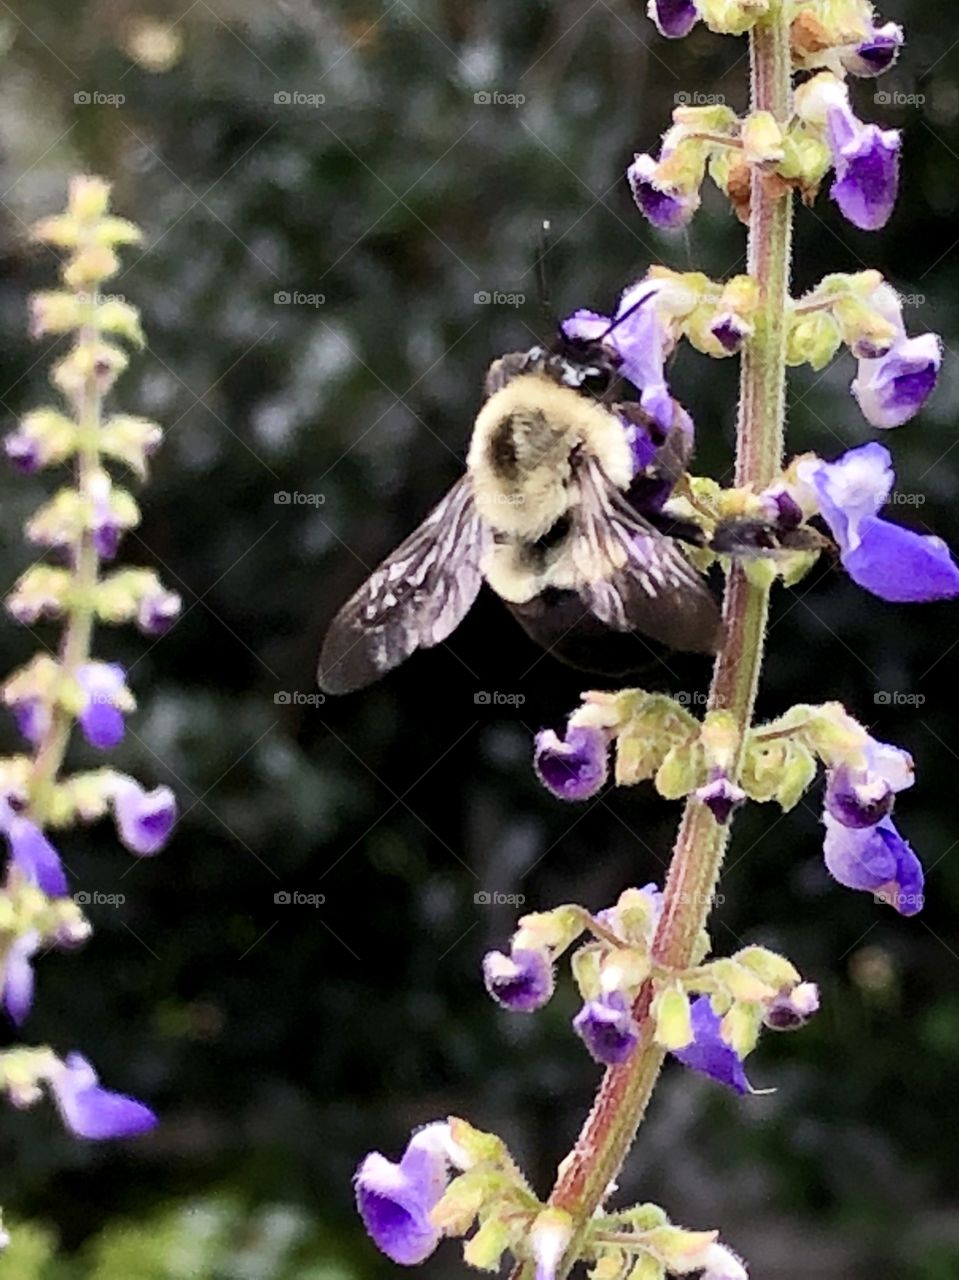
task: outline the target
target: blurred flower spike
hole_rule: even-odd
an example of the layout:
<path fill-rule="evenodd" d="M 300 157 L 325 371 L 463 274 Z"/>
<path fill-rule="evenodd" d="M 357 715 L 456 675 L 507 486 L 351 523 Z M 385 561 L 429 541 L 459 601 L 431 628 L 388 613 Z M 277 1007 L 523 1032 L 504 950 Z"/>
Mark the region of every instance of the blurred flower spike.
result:
<path fill-rule="evenodd" d="M 160 426 L 146 419 L 108 412 L 106 401 L 128 362 L 128 350 L 145 344 L 138 309 L 121 296 L 107 294 L 102 286 L 120 270 L 119 251 L 142 238 L 136 225 L 109 212 L 110 185 L 97 177 L 81 176 L 71 181 L 66 212 L 39 221 L 33 235 L 61 257 L 60 287 L 34 294 L 28 307 L 31 336 L 66 335 L 71 343 L 51 369 L 50 379 L 62 402 L 27 411 L 5 440 L 5 452 L 14 469 L 28 476 L 50 468 L 71 467 L 72 481 L 54 491 L 25 523 L 26 539 L 51 554 L 50 562 L 37 562 L 22 575 L 5 602 L 13 618 L 29 626 L 51 619 L 61 626 L 60 644 L 47 646 L 3 681 L 2 696 L 24 741 L 24 753 L 0 760 L 0 826 L 9 854 L 0 897 L 0 1002 L 14 1025 L 26 1020 L 35 998 L 35 959 L 50 948 L 71 948 L 86 940 L 92 930 L 78 903 L 68 896 L 68 877 L 61 854 L 64 827 L 98 820 L 112 809 L 121 843 L 138 856 L 152 856 L 166 844 L 175 823 L 177 805 L 168 786 L 145 790 L 137 781 L 108 767 L 89 773 L 63 773 L 75 728 L 95 752 L 106 753 L 120 746 L 136 702 L 122 666 L 94 658 L 91 648 L 96 624 L 133 623 L 148 635 L 159 635 L 177 619 L 180 598 L 161 584 L 153 570 L 108 567 L 120 551 L 124 535 L 140 522 L 139 504 L 110 471 L 114 466 L 143 480 L 161 437 Z M 142 1103 L 101 1086 L 92 1065 L 77 1052 L 60 1061 L 49 1049 L 9 1049 L 0 1056 L 0 1085 L 16 1107 L 30 1106 L 46 1088 L 71 1134 L 90 1140 L 130 1136 L 153 1128 L 157 1117 Z M 57 828 L 56 847 L 45 832 Z"/>

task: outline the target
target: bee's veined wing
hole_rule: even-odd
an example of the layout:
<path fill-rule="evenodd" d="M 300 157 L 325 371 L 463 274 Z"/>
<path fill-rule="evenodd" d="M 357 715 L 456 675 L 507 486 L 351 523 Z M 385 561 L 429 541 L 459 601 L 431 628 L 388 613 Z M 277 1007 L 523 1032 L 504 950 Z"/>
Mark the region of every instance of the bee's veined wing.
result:
<path fill-rule="evenodd" d="M 325 692 L 336 694 L 352 692 L 371 683 L 409 657 L 417 648 L 428 648 L 445 640 L 462 620 L 473 603 L 481 585 L 480 561 L 488 530 L 476 512 L 469 476 L 463 476 L 409 537 L 383 561 L 336 615 L 325 638 L 319 662 L 318 683 Z"/>
<path fill-rule="evenodd" d="M 583 455 L 576 465 L 581 498 L 573 511 L 574 531 L 570 546 L 580 581 L 579 596 L 594 616 L 615 631 L 637 631 L 677 651 L 712 653 L 717 648 L 721 632 L 720 610 L 708 586 L 674 540 L 659 533 L 633 509 L 594 459 Z"/>

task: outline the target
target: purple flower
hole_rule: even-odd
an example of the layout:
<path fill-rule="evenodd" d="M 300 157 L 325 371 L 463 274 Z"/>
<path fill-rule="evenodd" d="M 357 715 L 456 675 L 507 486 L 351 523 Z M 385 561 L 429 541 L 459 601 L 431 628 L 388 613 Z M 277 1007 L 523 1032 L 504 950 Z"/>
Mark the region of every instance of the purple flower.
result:
<path fill-rule="evenodd" d="M 2 967 L 3 986 L 2 995 L 3 1005 L 14 1024 L 20 1026 L 32 1007 L 34 991 L 34 975 L 32 960 L 39 947 L 40 939 L 37 931 L 31 930 L 15 939 L 9 946 Z"/>
<path fill-rule="evenodd" d="M 52 718 L 52 714 L 49 702 L 39 697 L 26 697 L 10 703 L 19 730 L 25 739 L 35 746 L 39 743 L 49 729 Z"/>
<path fill-rule="evenodd" d="M 734 354 L 740 351 L 745 341 L 752 333 L 753 327 L 741 317 L 731 312 L 720 314 L 710 325 L 710 331 L 722 348 L 729 354 Z"/>
<path fill-rule="evenodd" d="M 799 984 L 790 991 L 781 993 L 770 1002 L 765 1009 L 763 1016 L 764 1023 L 768 1028 L 781 1031 L 798 1029 L 806 1023 L 818 1010 L 820 1006 L 819 992 L 817 984 L 806 982 Z"/>
<path fill-rule="evenodd" d="M 843 764 L 829 772 L 824 805 L 831 816 L 845 826 L 856 829 L 874 826 L 890 813 L 893 807 L 895 794 L 911 786 L 913 781 L 913 763 L 910 754 L 891 745 L 869 740 L 866 768 L 857 770 Z"/>
<path fill-rule="evenodd" d="M 161 785 L 148 792 L 132 779 L 119 775 L 114 785 L 111 797 L 120 840 L 129 851 L 141 856 L 151 856 L 159 852 L 168 841 L 177 817 L 177 809 L 175 797 L 171 788 Z"/>
<path fill-rule="evenodd" d="M 26 431 L 19 430 L 6 436 L 4 442 L 5 453 L 12 466 L 23 474 L 31 474 L 39 470 L 43 462 L 43 455 L 40 443 L 34 435 Z"/>
<path fill-rule="evenodd" d="M 696 797 L 709 808 L 716 822 L 721 825 L 725 825 L 735 810 L 745 802 L 747 794 L 723 773 L 719 773 L 712 780 L 696 791 Z"/>
<path fill-rule="evenodd" d="M 894 64 L 904 43 L 904 32 L 902 27 L 894 22 L 887 22 L 882 26 L 873 28 L 864 41 L 840 54 L 842 64 L 851 74 L 862 77 L 875 77 L 890 69 Z"/>
<path fill-rule="evenodd" d="M 662 230 L 675 230 L 686 226 L 693 218 L 701 202 L 698 191 L 686 192 L 676 187 L 662 184 L 656 177 L 658 162 L 650 154 L 637 154 L 632 164 L 628 167 L 626 176 L 635 202 L 640 211 L 653 226 Z"/>
<path fill-rule="evenodd" d="M 85 705 L 77 717 L 84 736 L 91 745 L 100 750 L 109 750 L 122 742 L 125 727 L 121 706 L 128 698 L 123 667 L 117 664 L 90 662 L 78 668 L 76 678 L 85 697 Z"/>
<path fill-rule="evenodd" d="M 70 1053 L 50 1076 L 50 1084 L 58 1110 L 66 1127 L 77 1137 L 98 1140 L 135 1136 L 154 1128 L 158 1121 L 151 1109 L 131 1097 L 106 1089 L 99 1084 L 97 1075 L 91 1064 L 80 1053 Z"/>
<path fill-rule="evenodd" d="M 638 1040 L 638 1030 L 628 1003 L 621 993 L 612 991 L 595 1000 L 588 1001 L 573 1020 L 573 1028 L 583 1041 L 594 1061 L 606 1065 L 617 1065 L 627 1060 Z"/>
<path fill-rule="evenodd" d="M 695 3 L 691 0 L 648 0 L 647 11 L 649 17 L 663 36 L 672 39 L 685 37 L 698 20 L 699 16 Z"/>
<path fill-rule="evenodd" d="M 931 332 L 910 339 L 904 333 L 886 353 L 876 358 L 860 359 L 858 373 L 851 388 L 867 421 L 876 428 L 887 429 L 899 426 L 912 418 L 922 409 L 935 387 L 942 360 L 942 350 L 940 338 Z"/>
<path fill-rule="evenodd" d="M 922 908 L 924 878 L 921 864 L 909 844 L 899 834 L 891 819 L 885 817 L 875 826 L 863 829 L 850 828 L 838 822 L 827 812 L 823 817 L 826 830 L 824 852 L 827 869 L 838 882 L 846 887 L 870 892 L 893 907 L 904 916 L 916 915 Z"/>
<path fill-rule="evenodd" d="M 873 124 L 863 124 L 853 113 L 848 100 L 848 91 L 844 89 L 842 99 L 837 95 L 828 109 L 826 132 L 832 155 L 836 176 L 830 192 L 846 219 L 862 230 L 877 230 L 884 226 L 892 213 L 897 195 L 901 138 L 898 130 L 883 130 Z"/>
<path fill-rule="evenodd" d="M 150 636 L 162 635 L 170 628 L 180 612 L 182 604 L 181 597 L 176 593 L 165 589 L 157 583 L 155 588 L 144 593 L 139 600 L 136 622 L 141 631 Z"/>
<path fill-rule="evenodd" d="M 518 949 L 509 956 L 497 951 L 489 952 L 483 959 L 483 972 L 486 988 L 491 997 L 504 1008 L 516 1012 L 533 1012 L 544 1006 L 552 995 L 554 984 L 553 966 L 549 954 L 544 950 Z"/>
<path fill-rule="evenodd" d="M 564 740 L 551 730 L 540 731 L 535 738 L 534 766 L 541 782 L 558 798 L 573 801 L 585 800 L 596 794 L 606 781 L 608 770 L 608 735 L 601 729 L 585 726 L 569 726 Z"/>
<path fill-rule="evenodd" d="M 661 303 L 665 314 L 679 315 L 690 312 L 697 302 L 693 292 L 669 279 L 643 280 L 624 291 L 612 318 L 582 309 L 563 321 L 562 328 L 566 336 L 595 339 L 609 332 L 606 338 L 621 358 L 620 372 L 641 391 L 640 405 L 664 434 L 671 430 L 676 420 L 677 406 L 666 383 L 665 364 L 676 344 L 660 311 Z M 692 423 L 686 414 L 685 424 L 692 433 Z"/>
<path fill-rule="evenodd" d="M 449 1132 L 447 1124 L 435 1123 L 413 1135 L 399 1163 L 392 1162 L 378 1152 L 368 1154 L 357 1169 L 355 1184 L 357 1206 L 366 1230 L 378 1248 L 397 1264 L 408 1266 L 419 1264 L 432 1254 L 441 1239 L 441 1233 L 432 1223 L 428 1215 L 446 1188 L 449 1171 Z"/>
<path fill-rule="evenodd" d="M 64 896 L 67 891 L 67 880 L 59 854 L 37 826 L 14 809 L 7 797 L 0 795 L 0 829 L 6 836 L 12 861 L 28 880 L 50 896 Z"/>
<path fill-rule="evenodd" d="M 721 1019 L 713 1010 L 709 996 L 703 995 L 694 1001 L 691 1008 L 691 1019 L 694 1036 L 693 1041 L 682 1049 L 672 1051 L 675 1058 L 685 1065 L 732 1089 L 741 1095 L 752 1091 L 745 1073 L 742 1060 L 732 1047 L 721 1036 Z"/>
<path fill-rule="evenodd" d="M 832 464 L 818 460 L 800 466 L 800 479 L 812 487 L 822 514 L 839 546 L 841 561 L 856 584 L 889 602 L 921 602 L 959 596 L 959 571 L 945 543 L 939 538 L 918 533 L 880 518 L 877 513 L 886 501 L 894 483 L 890 452 L 882 445 L 870 443 L 846 452 Z"/>

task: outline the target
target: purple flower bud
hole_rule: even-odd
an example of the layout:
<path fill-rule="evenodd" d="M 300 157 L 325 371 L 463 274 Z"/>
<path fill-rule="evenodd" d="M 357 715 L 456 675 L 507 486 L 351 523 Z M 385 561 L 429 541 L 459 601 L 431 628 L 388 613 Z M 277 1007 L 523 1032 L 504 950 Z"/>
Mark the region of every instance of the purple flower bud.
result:
<path fill-rule="evenodd" d="M 449 1171 L 448 1153 L 449 1131 L 447 1125 L 438 1123 L 428 1126 L 412 1137 L 399 1163 L 392 1162 L 378 1152 L 368 1154 L 358 1168 L 355 1180 L 357 1206 L 367 1232 L 380 1250 L 399 1265 L 410 1266 L 420 1264 L 435 1251 L 442 1234 L 432 1223 L 428 1215 L 446 1188 Z"/>
<path fill-rule="evenodd" d="M 751 1092 L 751 1087 L 745 1073 L 742 1060 L 732 1047 L 721 1036 L 721 1019 L 712 1008 L 709 996 L 703 995 L 694 1001 L 691 1008 L 691 1019 L 694 1036 L 693 1041 L 683 1049 L 671 1051 L 678 1061 L 741 1094 Z"/>
<path fill-rule="evenodd" d="M 573 1028 L 583 1041 L 594 1061 L 606 1065 L 617 1065 L 627 1060 L 638 1040 L 638 1030 L 629 1005 L 621 993 L 614 991 L 586 1003 L 573 1020 Z"/>
<path fill-rule="evenodd" d="M 549 954 L 544 950 L 520 949 L 507 956 L 497 951 L 489 952 L 483 959 L 483 974 L 487 991 L 498 1004 L 512 1012 L 533 1012 L 544 1006 L 553 994 L 554 980 L 553 967 Z"/>
<path fill-rule="evenodd" d="M 686 226 L 694 216 L 701 202 L 699 192 L 687 193 L 676 188 L 662 185 L 656 178 L 657 161 L 650 154 L 637 154 L 626 175 L 633 197 L 640 211 L 653 226 L 662 230 L 674 230 Z"/>
<path fill-rule="evenodd" d="M 108 750 L 118 745 L 123 739 L 125 728 L 123 715 L 118 703 L 122 703 L 127 694 L 124 669 L 121 665 L 98 662 L 90 662 L 77 669 L 76 678 L 86 698 L 86 704 L 79 714 L 78 719 L 82 732 L 90 745 L 100 750 Z"/>
<path fill-rule="evenodd" d="M 152 636 L 162 635 L 168 630 L 179 615 L 182 605 L 181 597 L 176 593 L 158 586 L 156 590 L 145 593 L 139 601 L 136 619 L 136 624 L 143 633 Z"/>
<path fill-rule="evenodd" d="M 38 744 L 49 729 L 52 717 L 49 703 L 39 697 L 28 697 L 10 703 L 19 730 L 23 737 L 34 746 Z"/>
<path fill-rule="evenodd" d="M 916 915 L 924 905 L 924 878 L 921 864 L 910 846 L 899 834 L 891 819 L 885 818 L 875 826 L 862 829 L 853 829 L 839 823 L 827 812 L 823 817 L 825 828 L 824 855 L 827 868 L 834 878 L 845 887 L 870 892 L 877 898 L 888 903 L 904 916 Z"/>
<path fill-rule="evenodd" d="M 553 730 L 543 730 L 536 734 L 534 764 L 539 780 L 558 798 L 573 801 L 585 800 L 596 794 L 606 781 L 608 770 L 608 738 L 606 733 L 597 727 L 568 727 L 565 740 L 560 739 Z"/>
<path fill-rule="evenodd" d="M 874 826 L 891 812 L 894 804 L 894 794 L 890 786 L 881 779 L 871 779 L 867 782 L 857 782 L 853 771 L 844 766 L 830 772 L 827 778 L 825 805 L 831 816 L 846 827 L 858 829 Z"/>
<path fill-rule="evenodd" d="M 696 797 L 709 808 L 716 822 L 724 826 L 729 820 L 733 812 L 746 801 L 746 793 L 732 782 L 726 775 L 721 773 L 696 791 Z"/>
<path fill-rule="evenodd" d="M 21 431 L 17 431 L 8 435 L 4 441 L 4 448 L 8 459 L 13 467 L 23 474 L 33 474 L 42 467 L 43 457 L 40 445 L 37 439 L 29 433 Z"/>
<path fill-rule="evenodd" d="M 115 783 L 111 797 L 120 840 L 128 850 L 140 856 L 154 856 L 165 846 L 173 829 L 177 815 L 176 800 L 171 788 L 161 785 L 148 792 L 132 779 L 120 776 Z"/>
<path fill-rule="evenodd" d="M 790 991 L 781 993 L 772 1000 L 765 1009 L 763 1017 L 764 1024 L 770 1029 L 783 1031 L 797 1029 L 803 1026 L 820 1008 L 819 991 L 816 984 L 807 982 L 799 984 Z"/>
<path fill-rule="evenodd" d="M 71 1053 L 50 1077 L 50 1084 L 58 1110 L 66 1127 L 77 1137 L 96 1140 L 130 1137 L 152 1130 L 158 1122 L 156 1116 L 147 1106 L 131 1097 L 103 1088 L 92 1065 L 80 1053 Z"/>
<path fill-rule="evenodd" d="M 65 895 L 67 891 L 67 879 L 58 853 L 39 828 L 28 819 L 15 811 L 7 797 L 0 795 L 0 829 L 6 836 L 12 861 L 31 884 L 37 885 L 43 892 L 52 897 Z"/>
<path fill-rule="evenodd" d="M 672 39 L 683 38 L 689 33 L 698 20 L 699 16 L 695 3 L 691 0 L 648 0 L 647 11 L 649 17 L 663 36 Z"/>
<path fill-rule="evenodd" d="M 15 939 L 9 946 L 2 968 L 3 986 L 2 997 L 3 1005 L 14 1024 L 20 1026 L 32 1007 L 34 992 L 34 975 L 32 960 L 39 947 L 39 935 L 34 929 Z"/>
<path fill-rule="evenodd" d="M 904 43 L 904 32 L 902 27 L 894 22 L 888 22 L 880 27 L 874 27 L 865 40 L 858 45 L 840 55 L 841 61 L 846 70 L 859 77 L 875 77 L 890 69 L 894 64 Z"/>
<path fill-rule="evenodd" d="M 889 497 L 894 481 L 889 451 L 879 444 L 871 443 L 848 451 L 833 463 L 818 461 L 800 467 L 801 479 L 812 487 L 823 516 L 839 546 L 841 562 L 855 582 L 884 600 L 895 602 L 920 602 L 959 596 L 959 571 L 945 543 L 937 537 L 920 534 L 882 519 L 876 514 Z"/>
<path fill-rule="evenodd" d="M 927 333 L 914 338 L 901 338 L 880 358 L 860 360 L 858 374 L 851 389 L 864 415 L 871 425 L 883 429 L 895 428 L 911 419 L 922 409 L 935 387 L 942 360 L 941 342 L 937 334 Z"/>
<path fill-rule="evenodd" d="M 847 102 L 843 105 L 834 105 L 827 112 L 827 135 L 832 154 L 836 177 L 830 192 L 846 219 L 862 230 L 878 230 L 886 224 L 894 208 L 898 187 L 901 138 L 898 130 L 883 130 L 872 124 L 865 125 L 855 117 Z"/>
<path fill-rule="evenodd" d="M 734 354 L 740 351 L 745 341 L 752 333 L 753 327 L 740 316 L 729 311 L 717 317 L 710 326 L 710 331 L 727 353 Z"/>

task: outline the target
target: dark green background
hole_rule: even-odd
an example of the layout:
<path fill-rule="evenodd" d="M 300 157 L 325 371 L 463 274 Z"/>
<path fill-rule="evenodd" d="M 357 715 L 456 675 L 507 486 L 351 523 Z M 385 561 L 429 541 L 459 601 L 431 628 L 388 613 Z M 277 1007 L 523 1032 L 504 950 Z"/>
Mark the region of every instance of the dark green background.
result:
<path fill-rule="evenodd" d="M 653 260 L 721 275 L 742 269 L 743 230 L 712 190 L 686 238 L 656 235 L 634 210 L 621 175 L 634 150 L 654 147 L 678 94 L 721 93 L 737 110 L 746 104 L 745 44 L 699 31 L 680 45 L 660 40 L 638 3 L 301 3 L 13 0 L 2 6 L 2 410 L 8 421 L 45 398 L 46 347 L 25 339 L 25 295 L 54 281 L 55 258 L 29 244 L 25 224 L 62 206 L 69 173 L 94 170 L 114 180 L 116 208 L 144 225 L 147 241 L 112 288 L 142 307 L 150 347 L 120 384 L 117 405 L 157 417 L 169 431 L 123 559 L 156 565 L 186 600 L 182 621 L 156 645 L 130 632 L 102 634 L 98 653 L 128 662 L 141 707 L 117 761 L 144 779 L 174 785 L 185 815 L 160 859 L 133 865 L 106 826 L 61 841 L 78 888 L 127 895 L 122 908 L 95 907 L 96 936 L 82 953 L 44 958 L 29 1039 L 88 1052 L 109 1082 L 151 1100 L 165 1120 L 155 1137 L 124 1147 L 79 1149 L 46 1112 L 4 1115 L 0 1198 L 11 1214 L 54 1224 L 67 1260 L 42 1275 L 97 1275 L 90 1238 L 108 1223 L 146 1222 L 204 1199 L 233 1206 L 223 1246 L 183 1275 L 301 1278 L 383 1276 L 394 1271 L 363 1238 L 351 1205 L 350 1174 L 368 1148 L 398 1153 L 412 1125 L 453 1112 L 504 1134 L 543 1192 L 586 1111 L 598 1073 L 568 1029 L 575 1003 L 568 981 L 539 1018 L 512 1019 L 491 1007 L 478 980 L 482 952 L 508 938 L 516 910 L 474 903 L 478 890 L 524 894 L 529 908 L 571 899 L 604 906 L 626 885 L 661 878 L 678 812 L 642 789 L 567 809 L 539 790 L 530 767 L 531 734 L 573 707 L 583 679 L 537 653 L 499 604 L 485 596 L 447 648 L 415 659 L 370 692 L 318 706 L 276 703 L 277 692 L 312 694 L 317 647 L 333 610 L 458 475 L 488 361 L 547 333 L 531 266 L 539 220 L 552 219 L 551 310 L 604 307 Z M 834 698 L 916 757 L 918 784 L 899 804 L 899 823 L 930 868 L 926 914 L 910 922 L 830 883 L 821 865 L 817 795 L 784 819 L 772 808 L 741 816 L 713 927 L 719 950 L 758 940 L 782 949 L 823 988 L 825 1011 L 801 1036 L 767 1038 L 751 1062 L 753 1083 L 777 1093 L 738 1102 L 674 1067 L 666 1070 L 621 1193 L 659 1201 L 688 1226 L 719 1226 L 760 1277 L 959 1277 L 955 1135 L 959 1121 L 959 959 L 955 717 L 959 608 L 949 604 L 897 608 L 862 594 L 825 563 L 796 591 L 777 594 L 761 711 Z M 959 542 L 954 506 L 959 174 L 959 25 L 952 4 L 910 2 L 888 11 L 911 35 L 900 69 L 854 88 L 861 114 L 906 129 L 902 198 L 887 230 L 868 236 L 843 223 L 826 197 L 797 217 L 796 290 L 827 272 L 877 266 L 909 296 L 908 325 L 942 332 L 947 350 L 939 392 L 922 417 L 889 437 L 904 493 L 926 498 L 889 514 Z M 847 392 L 855 365 L 844 355 L 826 373 L 791 375 L 790 450 L 835 452 L 874 437 Z M 681 352 L 672 385 L 697 419 L 700 469 L 724 477 L 731 461 L 736 367 Z M 17 526 L 55 480 L 2 478 L 2 585 L 31 561 Z M 147 15 L 176 20 L 184 53 L 169 72 L 148 73 L 123 51 L 132 25 Z M 132 1245 L 115 1275 L 162 1280 L 181 1273 Z M 11 623 L 0 630 L 0 668 L 31 654 L 31 636 Z M 706 685 L 704 664 L 677 660 L 663 686 L 695 693 Z M 275 904 L 278 891 L 325 894 L 322 908 Z M 476 692 L 522 694 L 521 708 L 476 705 Z M 477 292 L 525 294 L 522 306 L 476 304 Z M 477 91 L 525 95 L 522 106 L 478 104 Z M 321 506 L 275 504 L 278 491 L 323 495 Z M 453 1244 L 429 1266 L 435 1276 L 461 1270 Z M 276 302 L 281 292 L 325 295 L 322 306 Z M 280 93 L 325 94 L 320 107 L 276 101 Z M 126 95 L 119 107 L 74 101 L 92 92 Z M 874 104 L 875 92 L 923 95 L 923 102 Z M 300 1234 L 274 1248 L 283 1212 Z"/>

